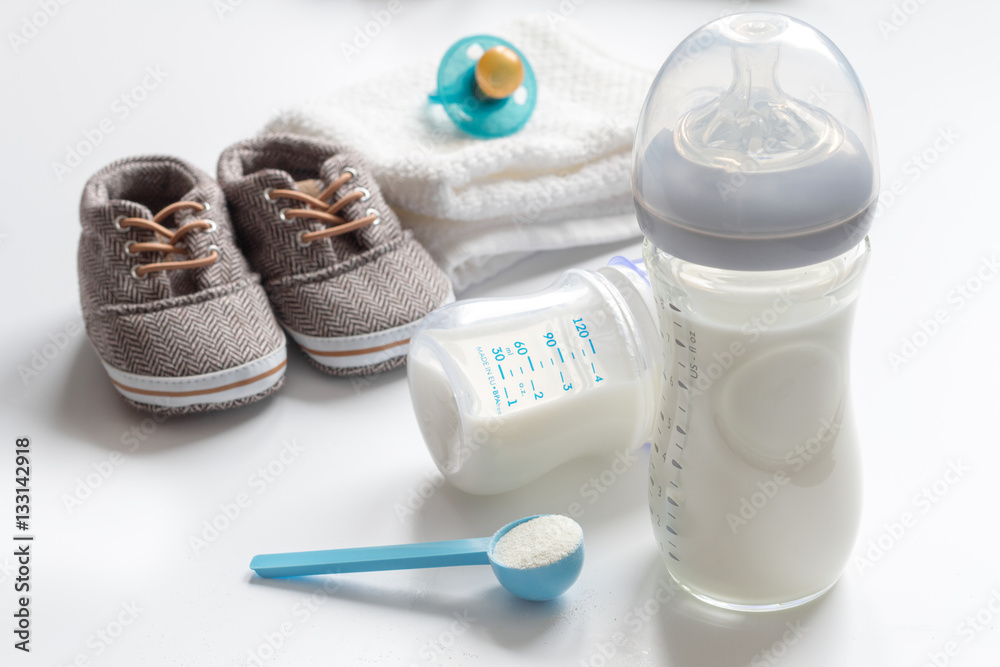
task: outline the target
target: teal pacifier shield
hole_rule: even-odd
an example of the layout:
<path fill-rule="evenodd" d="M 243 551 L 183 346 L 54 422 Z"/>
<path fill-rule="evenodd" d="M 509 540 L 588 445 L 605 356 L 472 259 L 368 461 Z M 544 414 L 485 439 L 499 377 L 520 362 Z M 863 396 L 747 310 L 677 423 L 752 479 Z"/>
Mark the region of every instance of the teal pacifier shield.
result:
<path fill-rule="evenodd" d="M 478 35 L 464 38 L 453 45 L 444 56 L 439 67 L 437 79 L 438 91 L 433 100 L 441 103 L 446 113 L 460 129 L 474 136 L 489 138 L 506 136 L 520 130 L 530 117 L 535 105 L 537 89 L 534 73 L 524 55 L 506 40 L 487 35 Z M 479 93 L 475 78 L 475 68 L 481 56 L 488 50 L 497 46 L 504 46 L 514 51 L 521 60 L 524 70 L 523 80 L 519 88 L 507 99 L 491 99 Z"/>

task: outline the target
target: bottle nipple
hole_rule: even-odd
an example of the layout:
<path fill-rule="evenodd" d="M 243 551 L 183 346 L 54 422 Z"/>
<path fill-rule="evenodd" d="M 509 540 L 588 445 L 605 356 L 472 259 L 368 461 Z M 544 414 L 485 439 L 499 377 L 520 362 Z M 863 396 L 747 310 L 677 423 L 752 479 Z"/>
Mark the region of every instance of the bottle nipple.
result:
<path fill-rule="evenodd" d="M 725 31 L 730 34 L 733 77 L 730 87 L 715 99 L 688 112 L 678 123 L 677 148 L 681 154 L 693 161 L 728 170 L 776 171 L 810 161 L 819 161 L 838 149 L 844 138 L 840 122 L 822 110 L 783 92 L 777 76 L 780 57 L 779 44 L 773 40 L 785 30 L 787 23 L 781 16 L 755 17 L 725 26 Z"/>

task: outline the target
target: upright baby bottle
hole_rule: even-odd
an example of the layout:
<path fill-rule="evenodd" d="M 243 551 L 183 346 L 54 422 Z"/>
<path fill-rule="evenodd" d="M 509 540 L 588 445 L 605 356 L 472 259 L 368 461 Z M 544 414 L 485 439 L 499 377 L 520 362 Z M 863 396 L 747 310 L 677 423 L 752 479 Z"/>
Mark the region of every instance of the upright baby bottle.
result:
<path fill-rule="evenodd" d="M 644 254 L 658 308 L 665 367 L 650 456 L 649 502 L 654 530 L 670 575 L 694 595 L 715 605 L 744 610 L 768 610 L 803 604 L 827 591 L 843 573 L 855 540 L 861 511 L 860 455 L 849 393 L 849 348 L 854 307 L 869 254 L 867 235 L 878 191 L 877 158 L 867 98 L 852 68 L 838 48 L 815 29 L 788 16 L 746 12 L 715 21 L 694 32 L 670 56 L 655 79 L 640 116 L 634 148 L 633 189 L 639 223 L 646 237 Z"/>

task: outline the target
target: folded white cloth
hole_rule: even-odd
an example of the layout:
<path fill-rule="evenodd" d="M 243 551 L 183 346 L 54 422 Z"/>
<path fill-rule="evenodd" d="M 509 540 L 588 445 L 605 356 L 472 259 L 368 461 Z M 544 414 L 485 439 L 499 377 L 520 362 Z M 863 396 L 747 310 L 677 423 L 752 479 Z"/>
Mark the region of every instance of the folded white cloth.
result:
<path fill-rule="evenodd" d="M 526 16 L 498 34 L 523 51 L 535 73 L 538 86 L 537 108 L 524 128 L 510 136 L 485 140 L 467 136 L 453 125 L 439 105 L 428 104 L 428 96 L 436 87 L 437 60 L 412 64 L 282 112 L 265 127 L 265 132 L 291 132 L 321 137 L 354 147 L 365 156 L 389 203 L 460 289 L 490 277 L 534 251 L 610 242 L 639 236 L 630 189 L 631 150 L 636 119 L 654 73 L 611 57 L 568 20 L 551 21 L 551 14 Z"/>

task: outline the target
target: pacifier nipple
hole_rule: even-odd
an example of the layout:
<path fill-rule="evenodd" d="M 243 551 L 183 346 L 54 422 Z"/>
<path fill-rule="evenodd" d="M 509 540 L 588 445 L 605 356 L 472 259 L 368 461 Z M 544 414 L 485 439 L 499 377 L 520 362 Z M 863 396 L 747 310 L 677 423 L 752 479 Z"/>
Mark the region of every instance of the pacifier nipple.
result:
<path fill-rule="evenodd" d="M 476 65 L 475 74 L 476 82 L 481 92 L 486 96 L 493 99 L 504 99 L 511 96 L 520 86 L 524 77 L 524 68 L 520 58 L 514 50 L 500 44 L 485 52 Z"/>

